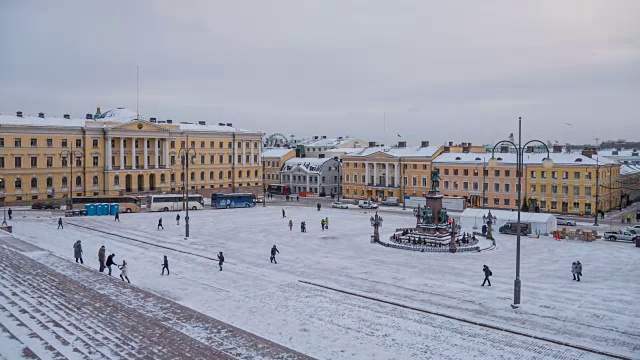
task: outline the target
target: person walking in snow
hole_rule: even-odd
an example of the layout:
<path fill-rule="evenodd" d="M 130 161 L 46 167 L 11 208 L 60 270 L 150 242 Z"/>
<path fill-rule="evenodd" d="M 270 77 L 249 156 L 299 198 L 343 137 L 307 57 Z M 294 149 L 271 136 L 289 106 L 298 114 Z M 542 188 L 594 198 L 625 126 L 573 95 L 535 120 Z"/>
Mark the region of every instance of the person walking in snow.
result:
<path fill-rule="evenodd" d="M 329 222 L 328 217 L 326 217 L 324 221 L 325 221 L 325 230 L 328 230 Z"/>
<path fill-rule="evenodd" d="M 163 229 L 164 231 L 164 228 L 162 224 L 162 218 L 160 218 L 158 224 L 157 229 L 160 230 L 158 229 Z"/>
<path fill-rule="evenodd" d="M 482 230 L 482 235 L 486 237 L 487 231 L 488 229 L 486 224 L 483 224 L 482 228 L 481 232 Z"/>
<path fill-rule="evenodd" d="M 271 258 L 270 256 L 271 263 L 273 263 L 277 264 L 276 258 L 276 253 L 279 253 L 279 251 L 276 247 L 276 245 L 272 245 L 274 246 L 271 249 Z"/>
<path fill-rule="evenodd" d="M 98 254 L 99 264 L 99 270 L 100 272 L 104 272 L 105 266 L 105 260 L 106 250 L 104 244 L 99 250 Z"/>
<path fill-rule="evenodd" d="M 8 211 L 9 220 L 12 220 L 12 214 L 13 212 L 11 208 L 9 208 Z"/>
<path fill-rule="evenodd" d="M 160 275 L 164 275 L 165 268 L 167 271 L 167 275 L 170 275 L 168 261 L 168 259 L 166 255 L 164 255 L 164 257 L 162 267 L 162 274 Z"/>
<path fill-rule="evenodd" d="M 113 259 L 116 256 L 113 253 L 107 257 L 106 264 L 107 269 L 108 267 L 108 272 L 109 276 L 112 276 L 112 270 L 111 266 L 114 265 L 115 265 L 115 263 Z"/>
<path fill-rule="evenodd" d="M 178 226 L 179 224 L 180 218 L 180 214 L 177 214 L 176 217 L 176 222 Z"/>
<path fill-rule="evenodd" d="M 120 277 L 124 282 L 126 278 L 126 280 L 129 284 L 130 282 L 130 281 L 128 277 L 128 267 L 126 262 L 123 258 L 123 264 L 117 267 L 121 270 Z"/>
<path fill-rule="evenodd" d="M 572 266 L 571 271 L 573 276 L 573 280 L 576 280 L 576 273 L 577 265 L 575 261 L 572 264 Z"/>
<path fill-rule="evenodd" d="M 581 265 L 580 261 L 576 261 L 576 273 L 577 281 L 579 282 L 582 275 L 582 263 Z"/>
<path fill-rule="evenodd" d="M 83 264 L 82 254 L 83 252 L 81 242 L 82 241 L 78 240 L 74 243 L 73 247 L 74 251 L 74 255 L 76 263 L 81 262 L 79 263 Z"/>
<path fill-rule="evenodd" d="M 491 271 L 487 265 L 483 265 L 483 269 L 485 276 L 482 286 L 484 286 L 486 282 L 488 282 L 488 286 L 491 286 L 491 281 L 490 283 L 489 277 L 492 276 L 492 272 Z"/>
<path fill-rule="evenodd" d="M 286 218 L 285 210 L 283 208 L 282 211 L 282 218 Z"/>
<path fill-rule="evenodd" d="M 217 257 L 219 261 L 219 271 L 222 271 L 222 266 L 224 262 L 225 259 L 224 258 L 223 252 L 220 252 L 217 256 Z"/>
<path fill-rule="evenodd" d="M 299 202 L 299 195 L 296 195 L 296 201 Z"/>
<path fill-rule="evenodd" d="M 63 230 L 63 225 L 62 218 L 60 217 L 57 223 L 58 225 L 57 229 L 61 229 L 62 228 Z"/>
<path fill-rule="evenodd" d="M 120 222 L 119 212 L 116 212 L 114 220 L 114 222 Z"/>
<path fill-rule="evenodd" d="M 293 222 L 290 218 L 289 222 L 288 227 L 289 225 L 290 231 L 292 231 L 293 223 Z"/>
<path fill-rule="evenodd" d="M 318 201 L 317 206 L 317 210 L 320 211 L 321 209 L 321 205 Z"/>
<path fill-rule="evenodd" d="M 325 229 L 325 220 L 323 219 L 321 219 L 321 226 L 323 232 Z"/>

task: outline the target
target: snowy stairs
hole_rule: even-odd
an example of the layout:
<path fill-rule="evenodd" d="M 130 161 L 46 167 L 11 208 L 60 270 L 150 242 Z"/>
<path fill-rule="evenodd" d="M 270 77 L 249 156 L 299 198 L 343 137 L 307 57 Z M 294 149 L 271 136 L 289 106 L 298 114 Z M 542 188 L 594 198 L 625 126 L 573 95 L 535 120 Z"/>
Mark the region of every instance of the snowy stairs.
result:
<path fill-rule="evenodd" d="M 206 352 L 199 352 L 198 346 L 192 347 L 192 353 L 187 355 L 178 346 L 174 349 L 162 336 L 168 328 L 145 320 L 144 316 L 121 310 L 125 307 L 98 293 L 73 282 L 61 284 L 66 278 L 54 278 L 16 253 L 0 251 L 0 334 L 24 345 L 21 356 L 26 358 L 55 359 L 135 359 L 139 358 L 154 359 L 191 357 L 206 358 L 212 356 Z M 174 342 L 177 338 L 169 331 L 165 334 Z M 141 319 L 131 318 L 136 314 Z"/>

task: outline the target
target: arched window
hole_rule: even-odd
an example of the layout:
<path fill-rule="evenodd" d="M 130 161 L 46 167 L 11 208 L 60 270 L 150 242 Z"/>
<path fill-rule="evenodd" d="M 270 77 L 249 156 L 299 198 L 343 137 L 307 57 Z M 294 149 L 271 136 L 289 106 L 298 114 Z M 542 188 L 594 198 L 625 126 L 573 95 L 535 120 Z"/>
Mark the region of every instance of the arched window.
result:
<path fill-rule="evenodd" d="M 92 180 L 93 187 L 94 186 L 98 186 L 99 184 L 99 180 L 98 176 L 94 176 Z"/>
<path fill-rule="evenodd" d="M 249 174 L 251 174 L 250 170 L 247 170 L 246 173 L 247 178 L 250 179 L 251 175 Z"/>
<path fill-rule="evenodd" d="M 257 180 L 258 176 L 258 171 L 256 168 L 254 176 Z"/>
<path fill-rule="evenodd" d="M 239 172 L 238 170 L 238 179 L 242 179 L 242 173 L 243 173 L 241 169 Z"/>
<path fill-rule="evenodd" d="M 170 175 L 170 181 L 174 183 L 175 181 L 175 175 L 176 174 L 172 173 Z"/>
<path fill-rule="evenodd" d="M 76 167 L 81 167 L 82 165 L 82 161 L 81 159 L 77 159 L 76 162 Z"/>
<path fill-rule="evenodd" d="M 228 179 L 231 179 L 232 175 L 231 171 L 228 171 L 227 176 Z"/>
<path fill-rule="evenodd" d="M 77 176 L 75 182 L 77 187 L 81 187 L 82 185 L 82 180 L 81 176 Z"/>
<path fill-rule="evenodd" d="M 68 186 L 68 181 L 66 176 L 64 176 L 65 177 L 62 177 L 61 181 L 61 185 L 64 189 L 65 188 Z"/>
<path fill-rule="evenodd" d="M 164 184 L 166 179 L 165 174 L 161 174 L 160 177 L 160 181 L 163 185 Z"/>
<path fill-rule="evenodd" d="M 17 178 L 14 183 L 15 189 L 21 189 L 22 187 L 21 183 L 21 179 L 19 178 Z"/>
<path fill-rule="evenodd" d="M 53 186 L 53 179 L 50 177 L 49 176 L 46 180 L 46 187 L 48 188 L 52 188 Z"/>
<path fill-rule="evenodd" d="M 181 175 L 180 179 L 181 177 L 181 182 L 184 182 L 185 178 L 183 171 L 182 173 L 181 171 Z"/>
<path fill-rule="evenodd" d="M 210 171 L 210 180 L 213 181 L 214 179 L 214 172 L 212 171 Z"/>
<path fill-rule="evenodd" d="M 223 180 L 223 172 L 221 171 L 220 170 L 218 176 L 219 180 Z"/>
<path fill-rule="evenodd" d="M 118 175 L 117 174 L 114 178 L 114 186 L 119 186 L 120 184 L 120 180 Z"/>
<path fill-rule="evenodd" d="M 205 180 L 205 173 L 203 172 L 201 172 L 200 176 L 200 180 L 203 181 Z"/>
<path fill-rule="evenodd" d="M 195 181 L 195 172 L 191 172 L 190 176 L 190 180 L 193 181 Z"/>
<path fill-rule="evenodd" d="M 33 177 L 31 180 L 31 188 L 33 189 L 37 189 L 38 185 L 38 181 L 37 178 Z"/>

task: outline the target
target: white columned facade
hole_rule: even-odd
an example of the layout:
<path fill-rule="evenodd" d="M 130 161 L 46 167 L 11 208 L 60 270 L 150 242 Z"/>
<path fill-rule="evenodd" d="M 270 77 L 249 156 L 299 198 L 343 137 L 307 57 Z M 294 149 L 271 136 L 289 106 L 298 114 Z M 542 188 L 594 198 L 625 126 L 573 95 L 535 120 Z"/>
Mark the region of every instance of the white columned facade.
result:
<path fill-rule="evenodd" d="M 124 148 L 124 137 L 120 136 L 120 170 L 124 170 L 124 163 L 125 159 Z"/>
<path fill-rule="evenodd" d="M 379 180 L 378 179 L 377 173 L 378 163 L 374 163 L 374 179 L 373 184 L 374 186 L 378 185 Z"/>
<path fill-rule="evenodd" d="M 165 169 L 168 169 L 169 167 L 169 149 L 168 144 L 170 140 L 171 139 L 166 138 L 165 140 L 164 138 L 164 163 Z"/>
<path fill-rule="evenodd" d="M 385 187 L 389 187 L 390 183 L 389 185 L 390 174 L 391 164 L 389 163 L 385 163 Z"/>
<path fill-rule="evenodd" d="M 107 136 L 106 141 L 105 147 L 106 149 L 106 158 L 107 156 L 106 163 L 107 165 L 106 170 L 108 171 L 112 170 L 112 155 L 111 136 Z"/>
<path fill-rule="evenodd" d="M 250 142 L 250 164 L 253 165 L 254 165 L 254 142 Z"/>
<path fill-rule="evenodd" d="M 246 165 L 246 154 L 245 152 L 246 148 L 246 144 L 242 142 L 241 141 L 242 153 L 242 159 L 241 164 Z"/>
<path fill-rule="evenodd" d="M 143 138 L 142 140 L 144 145 L 143 150 L 144 159 L 143 163 L 144 165 L 144 169 L 148 169 L 148 149 L 147 144 L 148 138 Z"/>
<path fill-rule="evenodd" d="M 399 177 L 400 169 L 402 165 L 399 164 L 395 164 L 394 166 L 395 170 L 394 172 L 395 180 L 395 184 L 394 184 L 396 187 L 400 187 Z"/>
<path fill-rule="evenodd" d="M 369 174 L 369 163 L 367 162 L 365 162 L 365 181 L 363 185 L 366 187 L 367 186 L 370 179 Z"/>
<path fill-rule="evenodd" d="M 132 145 L 131 143 L 132 153 L 132 169 L 135 170 L 136 168 L 136 138 L 134 137 L 131 138 Z"/>
<path fill-rule="evenodd" d="M 308 173 L 306 176 L 306 191 L 310 191 L 310 176 Z"/>
<path fill-rule="evenodd" d="M 159 138 L 155 138 L 154 149 L 154 168 L 157 169 L 159 168 L 160 158 L 160 140 Z"/>

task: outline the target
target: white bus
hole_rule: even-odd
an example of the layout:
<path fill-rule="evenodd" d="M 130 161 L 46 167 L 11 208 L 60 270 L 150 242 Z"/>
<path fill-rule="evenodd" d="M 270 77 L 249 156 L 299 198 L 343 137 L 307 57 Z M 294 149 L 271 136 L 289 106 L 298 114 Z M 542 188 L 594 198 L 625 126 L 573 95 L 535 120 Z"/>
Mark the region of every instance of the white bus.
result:
<path fill-rule="evenodd" d="M 185 210 L 185 204 L 191 210 L 202 210 L 204 206 L 204 199 L 202 195 L 195 194 L 193 195 L 189 195 L 188 202 L 185 202 L 185 196 L 178 194 L 167 194 L 163 195 L 149 195 L 147 203 L 147 207 L 149 211 L 180 211 Z"/>

